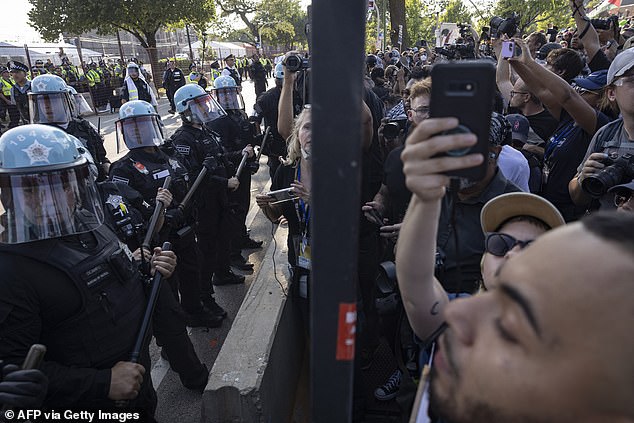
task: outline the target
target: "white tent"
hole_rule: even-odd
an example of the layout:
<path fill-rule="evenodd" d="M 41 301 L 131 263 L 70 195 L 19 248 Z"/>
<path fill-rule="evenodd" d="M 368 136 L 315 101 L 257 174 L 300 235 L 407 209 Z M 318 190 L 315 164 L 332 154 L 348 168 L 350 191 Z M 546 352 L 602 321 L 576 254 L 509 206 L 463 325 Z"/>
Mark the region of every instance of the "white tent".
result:
<path fill-rule="evenodd" d="M 230 54 L 241 57 L 247 55 L 247 50 L 240 45 L 228 42 L 210 41 L 206 41 L 205 45 L 206 49 L 213 49 L 215 57 L 223 59 Z M 202 41 L 197 41 L 191 44 L 195 60 L 201 59 L 202 45 Z M 189 48 L 187 44 L 182 48 L 182 52 L 189 53 Z"/>

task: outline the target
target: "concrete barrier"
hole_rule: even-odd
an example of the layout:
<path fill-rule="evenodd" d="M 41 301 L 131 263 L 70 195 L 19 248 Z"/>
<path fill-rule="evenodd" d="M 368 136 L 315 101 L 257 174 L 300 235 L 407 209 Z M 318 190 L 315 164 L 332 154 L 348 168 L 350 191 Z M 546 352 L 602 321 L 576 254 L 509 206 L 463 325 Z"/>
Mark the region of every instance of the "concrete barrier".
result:
<path fill-rule="evenodd" d="M 287 249 L 286 242 L 288 229 L 278 228 L 264 258 L 260 271 L 250 287 L 223 346 L 215 362 L 206 388 L 203 394 L 201 423 L 233 423 L 242 422 L 283 423 L 291 420 L 305 342 L 300 315 L 291 298 L 287 297 L 282 290 L 288 292 Z"/>

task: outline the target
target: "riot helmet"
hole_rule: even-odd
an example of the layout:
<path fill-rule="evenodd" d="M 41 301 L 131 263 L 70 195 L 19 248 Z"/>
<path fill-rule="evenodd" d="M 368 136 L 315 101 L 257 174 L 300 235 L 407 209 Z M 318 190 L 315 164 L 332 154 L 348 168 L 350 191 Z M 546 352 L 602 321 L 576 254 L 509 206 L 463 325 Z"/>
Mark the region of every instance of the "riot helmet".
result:
<path fill-rule="evenodd" d="M 70 96 L 66 82 L 59 76 L 51 74 L 43 74 L 34 78 L 31 84 L 31 90 L 28 94 L 31 123 L 38 124 L 66 124 L 71 121 L 73 116 Z"/>
<path fill-rule="evenodd" d="M 242 97 L 235 81 L 232 77 L 226 75 L 222 75 L 214 80 L 214 87 L 213 92 L 218 103 L 226 110 L 244 110 L 244 102 L 242 101 Z"/>
<path fill-rule="evenodd" d="M 197 84 L 186 84 L 177 90 L 174 95 L 174 102 L 176 106 L 176 111 L 181 114 L 182 118 L 189 123 L 203 125 L 212 121 L 222 116 L 226 115 L 226 113 L 216 100 L 207 93 L 202 87 Z"/>
<path fill-rule="evenodd" d="M 84 114 L 92 114 L 93 110 L 85 99 L 82 94 L 78 93 L 74 87 L 68 85 L 68 89 L 70 96 L 71 108 L 72 116 L 75 118 L 82 116 Z"/>
<path fill-rule="evenodd" d="M 133 100 L 122 105 L 119 111 L 119 119 L 115 123 L 117 138 L 117 146 L 121 139 L 129 149 L 133 149 L 147 147 L 153 147 L 161 145 L 164 141 L 160 118 L 151 104 L 145 101 L 139 100 Z"/>
<path fill-rule="evenodd" d="M 51 126 L 33 124 L 13 128 L 0 136 L 0 244 L 17 244 L 78 234 L 92 231 L 103 223 L 104 217 L 99 196 L 86 159 L 81 155 L 76 146 L 79 140 L 60 129 Z"/>

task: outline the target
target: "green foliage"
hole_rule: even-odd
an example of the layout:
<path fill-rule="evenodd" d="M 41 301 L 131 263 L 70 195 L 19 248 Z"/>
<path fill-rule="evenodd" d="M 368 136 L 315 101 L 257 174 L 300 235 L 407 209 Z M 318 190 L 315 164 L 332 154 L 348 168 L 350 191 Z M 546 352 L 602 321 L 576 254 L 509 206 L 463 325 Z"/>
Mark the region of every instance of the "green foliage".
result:
<path fill-rule="evenodd" d="M 518 14 L 520 20 L 519 31 L 523 36 L 540 28 L 543 29 L 549 24 L 553 24 L 560 27 L 566 27 L 572 22 L 569 9 L 568 2 L 556 2 L 552 0 L 498 0 L 493 11 L 495 15 L 503 17 L 508 17 L 514 12 Z"/>
<path fill-rule="evenodd" d="M 214 16 L 213 0 L 182 0 L 178 2 L 171 0 L 28 0 L 34 6 L 29 13 L 30 25 L 40 32 L 43 38 L 49 40 L 56 40 L 62 32 L 74 34 L 79 34 L 93 30 L 106 34 L 111 34 L 117 30 L 124 30 L 134 35 L 139 41 L 143 47 L 155 47 L 155 35 L 159 28 L 184 22 L 197 22 L 209 20 Z"/>
<path fill-rule="evenodd" d="M 450 0 L 447 4 L 444 11 L 440 16 L 440 22 L 453 23 L 462 23 L 471 24 L 473 16 L 473 14 L 466 6 L 461 0 Z"/>

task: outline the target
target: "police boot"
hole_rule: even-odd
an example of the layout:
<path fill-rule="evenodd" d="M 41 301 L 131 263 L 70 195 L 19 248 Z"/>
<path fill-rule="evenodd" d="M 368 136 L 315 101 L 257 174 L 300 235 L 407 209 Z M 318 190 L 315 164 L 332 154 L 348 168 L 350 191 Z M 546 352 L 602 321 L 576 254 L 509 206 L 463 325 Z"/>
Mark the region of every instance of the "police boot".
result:
<path fill-rule="evenodd" d="M 215 315 L 205 308 L 201 308 L 201 310 L 197 312 L 193 313 L 187 313 L 185 318 L 187 326 L 192 327 L 199 327 L 216 328 L 222 326 L 223 317 Z"/>
<path fill-rule="evenodd" d="M 231 262 L 231 266 L 243 271 L 253 271 L 254 265 L 246 260 L 242 255 L 240 251 L 232 251 L 230 258 Z"/>
<path fill-rule="evenodd" d="M 215 299 L 212 295 L 208 295 L 202 298 L 202 302 L 205 308 L 210 311 L 214 315 L 219 316 L 224 319 L 227 316 L 227 312 L 219 305 L 217 303 Z"/>
<path fill-rule="evenodd" d="M 239 284 L 244 283 L 245 279 L 244 276 L 234 274 L 231 270 L 222 273 L 218 273 L 214 274 L 212 281 L 213 285 L 219 286 L 220 285 L 224 285 Z"/>

